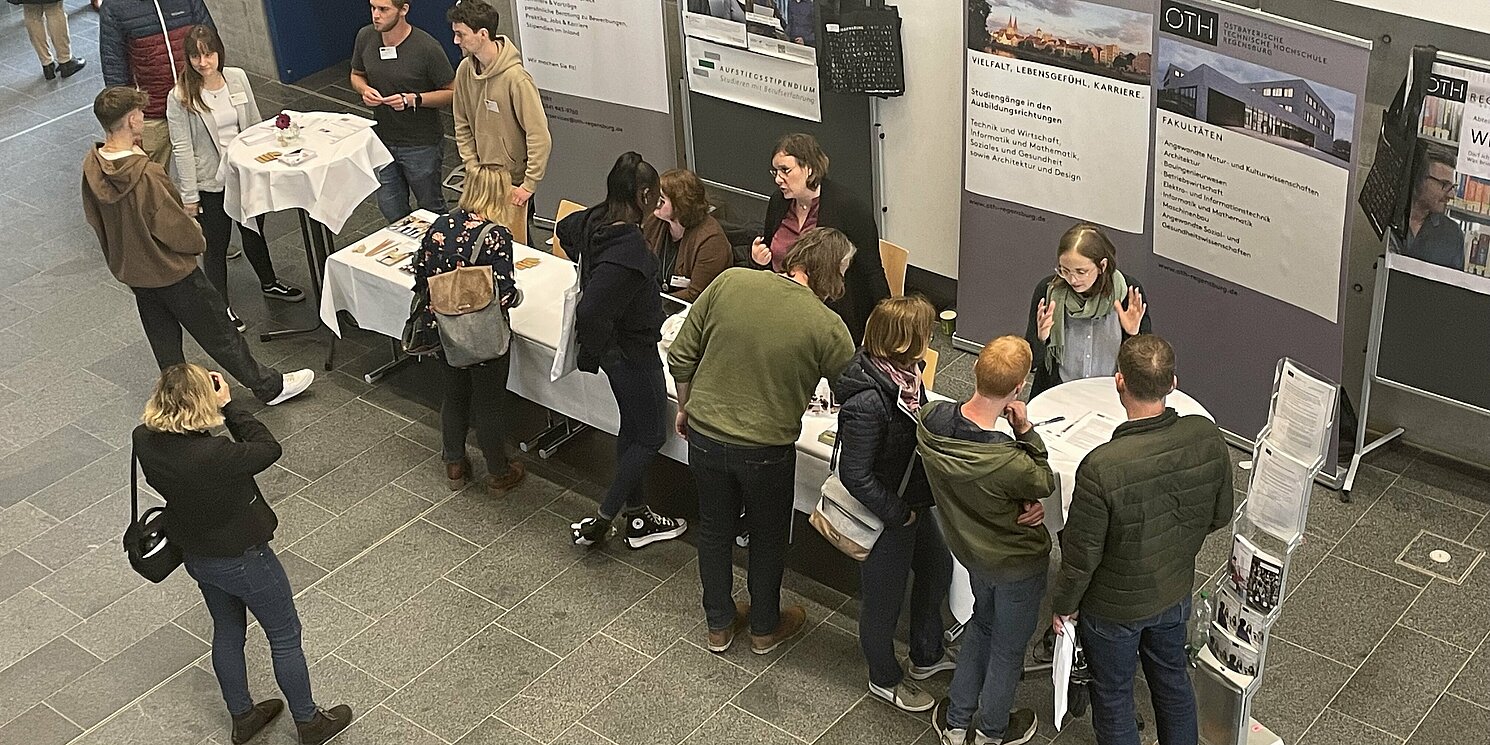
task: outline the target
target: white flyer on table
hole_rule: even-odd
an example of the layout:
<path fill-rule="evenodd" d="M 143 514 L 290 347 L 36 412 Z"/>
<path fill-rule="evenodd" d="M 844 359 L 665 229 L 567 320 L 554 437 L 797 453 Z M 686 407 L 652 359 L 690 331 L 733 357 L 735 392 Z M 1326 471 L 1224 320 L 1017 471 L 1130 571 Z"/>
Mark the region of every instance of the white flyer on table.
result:
<path fill-rule="evenodd" d="M 1063 619 L 1062 634 L 1056 635 L 1052 672 L 1052 679 L 1054 687 L 1054 719 L 1058 732 L 1061 728 L 1069 706 L 1069 684 L 1076 653 L 1075 642 L 1075 624 L 1069 619 Z"/>
<path fill-rule="evenodd" d="M 1097 411 L 1090 411 L 1050 438 L 1063 449 L 1086 453 L 1111 440 L 1113 432 L 1123 422 L 1111 416 Z"/>

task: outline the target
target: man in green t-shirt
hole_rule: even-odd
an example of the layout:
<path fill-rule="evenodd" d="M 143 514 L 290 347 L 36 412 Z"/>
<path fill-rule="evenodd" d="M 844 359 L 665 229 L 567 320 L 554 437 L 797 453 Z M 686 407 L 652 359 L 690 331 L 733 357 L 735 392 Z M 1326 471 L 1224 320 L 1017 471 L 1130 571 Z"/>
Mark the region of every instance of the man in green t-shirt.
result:
<path fill-rule="evenodd" d="M 689 441 L 689 463 L 696 480 L 699 503 L 699 570 L 708 625 L 708 649 L 719 654 L 727 650 L 748 618 L 753 652 L 766 655 L 804 627 L 805 611 L 799 606 L 780 608 L 780 587 L 793 512 L 797 440 L 808 401 L 822 378 L 836 379 L 854 354 L 853 342 L 841 318 L 823 303 L 844 293 L 843 273 L 855 248 L 841 232 L 830 228 L 815 228 L 804 233 L 784 260 L 785 274 L 738 268 L 722 272 L 696 301 L 669 352 L 669 364 L 678 392 L 677 431 Z M 748 572 L 750 607 L 733 602 L 732 544 L 742 506 L 751 537 Z"/>

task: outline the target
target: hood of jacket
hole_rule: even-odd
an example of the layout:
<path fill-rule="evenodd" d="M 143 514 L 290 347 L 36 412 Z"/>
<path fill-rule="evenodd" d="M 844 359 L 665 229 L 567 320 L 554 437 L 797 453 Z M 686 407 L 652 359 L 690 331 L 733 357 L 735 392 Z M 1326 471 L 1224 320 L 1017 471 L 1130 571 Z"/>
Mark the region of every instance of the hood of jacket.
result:
<path fill-rule="evenodd" d="M 474 77 L 478 80 L 488 80 L 500 77 L 509 70 L 521 65 L 522 59 L 518 50 L 511 40 L 501 34 L 497 38 L 499 51 L 495 62 L 488 67 L 484 67 L 475 73 Z"/>
<path fill-rule="evenodd" d="M 116 159 L 106 159 L 101 154 L 102 143 L 95 143 L 94 147 L 84 164 L 83 175 L 85 181 L 99 201 L 108 204 L 116 203 L 125 198 L 142 180 L 150 160 L 143 156 L 133 156 Z"/>
<path fill-rule="evenodd" d="M 648 246 L 638 225 L 627 223 L 623 224 L 606 224 L 594 228 L 589 244 L 591 255 L 587 257 L 591 265 L 602 263 L 610 263 L 634 270 L 649 277 L 655 275 L 658 261 Z"/>
<path fill-rule="evenodd" d="M 922 446 L 921 453 L 928 466 L 954 483 L 980 482 L 974 488 L 991 494 L 998 481 L 985 478 L 990 474 L 1028 453 L 1025 444 L 1011 438 L 998 442 L 976 442 L 938 433 L 937 418 L 952 416 L 956 411 L 957 403 L 949 402 L 933 406 L 924 412 L 918 423 L 918 438 Z"/>

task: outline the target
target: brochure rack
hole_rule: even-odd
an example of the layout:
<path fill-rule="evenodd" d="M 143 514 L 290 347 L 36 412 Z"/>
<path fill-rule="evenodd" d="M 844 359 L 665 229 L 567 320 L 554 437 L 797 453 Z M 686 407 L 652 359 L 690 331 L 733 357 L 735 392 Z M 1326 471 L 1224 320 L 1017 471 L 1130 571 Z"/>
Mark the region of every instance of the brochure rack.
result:
<path fill-rule="evenodd" d="M 1251 717 L 1251 705 L 1263 681 L 1270 633 L 1283 608 L 1294 553 L 1303 544 L 1311 484 L 1325 462 L 1326 449 L 1338 405 L 1338 388 L 1334 383 L 1286 357 L 1278 362 L 1267 423 L 1255 442 L 1247 495 L 1232 520 L 1231 551 L 1227 572 L 1209 588 L 1214 599 L 1215 616 L 1209 628 L 1210 642 L 1198 653 L 1195 680 L 1201 740 L 1209 745 L 1281 745 L 1281 739 Z"/>

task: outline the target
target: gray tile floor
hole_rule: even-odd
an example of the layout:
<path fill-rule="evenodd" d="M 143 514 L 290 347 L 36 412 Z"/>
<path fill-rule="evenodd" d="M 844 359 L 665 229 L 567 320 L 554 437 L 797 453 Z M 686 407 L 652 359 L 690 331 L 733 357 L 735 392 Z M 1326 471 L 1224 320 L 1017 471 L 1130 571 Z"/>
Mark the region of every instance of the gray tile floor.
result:
<path fill-rule="evenodd" d="M 286 444 L 286 458 L 261 480 L 283 522 L 275 543 L 295 583 L 319 700 L 354 704 L 361 720 L 338 741 L 352 744 L 645 743 L 932 743 L 926 718 L 902 714 L 864 696 L 865 671 L 855 642 L 855 599 L 793 574 L 788 597 L 809 607 L 810 630 L 778 653 L 757 658 L 742 647 L 720 657 L 704 652 L 693 549 L 682 543 L 585 553 L 564 540 L 567 521 L 592 507 L 597 484 L 563 463 L 538 463 L 521 489 L 497 499 L 475 488 L 451 494 L 443 484 L 434 449 L 438 438 L 428 396 L 393 385 L 367 386 L 358 376 L 386 358 L 385 342 L 363 335 L 340 344 L 338 372 L 322 375 L 311 395 L 262 416 Z M 93 15 L 73 12 L 74 47 L 91 62 L 87 72 L 65 82 L 41 82 L 13 5 L 0 8 L 0 156 L 8 176 L 0 185 L 0 221 L 9 237 L 0 276 L 0 743 L 227 743 L 226 720 L 207 658 L 211 622 L 185 573 L 151 586 L 130 574 L 116 542 L 125 517 L 127 453 L 121 449 L 155 373 L 128 292 L 111 279 L 78 212 L 78 163 L 96 128 L 86 108 L 99 86 Z M 1421 529 L 1476 547 L 1490 546 L 1490 483 L 1399 446 L 1372 458 L 1349 505 L 1317 488 L 1289 602 L 1277 632 L 1257 715 L 1292 745 L 1374 745 L 1482 742 L 1490 722 L 1490 570 L 1478 565 L 1461 587 L 1402 568 L 1393 561 Z M 263 110 L 336 108 L 343 71 L 332 70 L 297 88 L 255 80 Z M 305 321 L 306 307 L 264 307 L 243 266 L 234 266 L 239 311 L 257 331 Z M 1020 696 L 1041 713 L 1040 742 L 1092 743 L 1089 720 L 1076 720 L 1058 735 L 1051 724 L 1048 682 L 1032 675 Z M 275 218 L 269 230 L 282 275 L 303 284 L 306 274 L 292 223 Z M 250 337 L 263 361 L 285 367 L 314 364 L 322 350 L 313 339 L 263 344 Z M 947 350 L 939 388 L 955 395 L 970 387 L 971 359 Z M 258 694 L 274 695 L 266 644 L 251 635 L 251 676 Z M 1225 537 L 1215 537 L 1199 558 L 1197 583 L 1221 571 Z M 347 240 L 370 232 L 379 218 L 366 204 L 348 224 Z M 263 742 L 293 743 L 291 727 L 281 721 Z"/>

